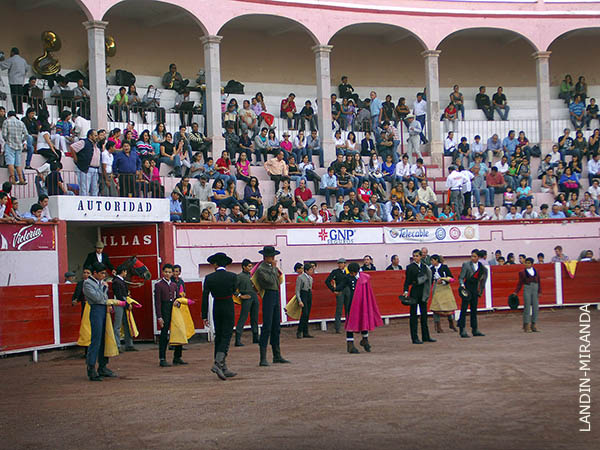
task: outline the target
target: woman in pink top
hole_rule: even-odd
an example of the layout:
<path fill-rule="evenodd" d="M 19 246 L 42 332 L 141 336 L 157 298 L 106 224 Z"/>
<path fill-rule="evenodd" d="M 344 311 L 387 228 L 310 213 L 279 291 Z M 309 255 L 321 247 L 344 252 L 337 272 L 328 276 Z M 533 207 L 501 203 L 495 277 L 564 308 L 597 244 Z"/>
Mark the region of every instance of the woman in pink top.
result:
<path fill-rule="evenodd" d="M 235 165 L 237 172 L 237 179 L 240 179 L 244 181 L 248 184 L 250 180 L 250 163 L 247 158 L 247 154 L 243 151 L 239 156 L 238 160 Z"/>
<path fill-rule="evenodd" d="M 116 150 L 120 150 L 122 146 L 121 131 L 119 128 L 115 128 L 110 132 L 109 136 L 108 141 L 111 141 L 115 143 L 115 148 Z"/>

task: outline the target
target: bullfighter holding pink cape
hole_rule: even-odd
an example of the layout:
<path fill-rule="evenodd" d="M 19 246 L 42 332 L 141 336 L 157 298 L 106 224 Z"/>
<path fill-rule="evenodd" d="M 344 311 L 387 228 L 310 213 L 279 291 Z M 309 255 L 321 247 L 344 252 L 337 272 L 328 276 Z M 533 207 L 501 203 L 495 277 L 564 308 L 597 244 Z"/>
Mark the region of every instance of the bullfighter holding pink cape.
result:
<path fill-rule="evenodd" d="M 377 327 L 383 325 L 383 323 L 371 285 L 370 280 L 370 275 L 364 272 L 359 272 L 359 267 L 357 263 L 351 263 L 348 267 L 349 274 L 348 275 L 352 292 L 352 298 L 345 326 L 346 331 L 347 351 L 352 354 L 359 353 L 358 349 L 354 345 L 354 332 L 360 332 L 362 337 L 360 344 L 367 352 L 371 352 L 371 346 L 368 340 L 368 333 Z"/>

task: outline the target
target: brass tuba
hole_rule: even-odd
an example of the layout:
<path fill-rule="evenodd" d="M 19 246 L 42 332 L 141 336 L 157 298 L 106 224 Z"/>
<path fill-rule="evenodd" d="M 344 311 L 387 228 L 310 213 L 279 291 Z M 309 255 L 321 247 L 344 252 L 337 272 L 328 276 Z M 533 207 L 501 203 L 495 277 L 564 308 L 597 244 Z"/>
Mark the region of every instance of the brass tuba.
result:
<path fill-rule="evenodd" d="M 105 56 L 106 58 L 115 56 L 117 48 L 116 46 L 116 42 L 113 36 L 107 35 L 105 38 Z M 110 65 L 107 61 L 106 64 L 106 73 L 108 74 L 110 71 Z"/>
<path fill-rule="evenodd" d="M 44 31 L 41 35 L 41 39 L 43 43 L 44 51 L 43 55 L 35 59 L 33 65 L 33 69 L 39 76 L 51 76 L 57 74 L 61 69 L 60 62 L 55 58 L 53 56 L 51 52 L 55 52 L 61 50 L 61 40 L 53 31 Z"/>

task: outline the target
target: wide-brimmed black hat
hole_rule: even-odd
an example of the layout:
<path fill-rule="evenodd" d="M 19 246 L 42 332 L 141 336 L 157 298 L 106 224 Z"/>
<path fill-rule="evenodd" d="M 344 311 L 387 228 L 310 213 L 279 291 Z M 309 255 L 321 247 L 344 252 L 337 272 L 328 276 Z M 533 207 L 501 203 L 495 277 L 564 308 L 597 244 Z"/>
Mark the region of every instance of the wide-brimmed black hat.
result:
<path fill-rule="evenodd" d="M 281 253 L 280 251 L 276 250 L 274 246 L 264 246 L 264 248 L 258 252 L 264 256 L 273 256 L 277 255 Z"/>
<path fill-rule="evenodd" d="M 460 288 L 459 286 L 459 295 L 464 298 L 468 298 L 470 297 L 470 293 L 469 292 L 465 287 L 461 286 Z"/>
<path fill-rule="evenodd" d="M 510 294 L 508 298 L 508 305 L 510 308 L 510 309 L 514 310 L 518 309 L 519 305 L 519 299 L 518 295 L 514 294 Z"/>
<path fill-rule="evenodd" d="M 232 263 L 232 259 L 224 253 L 222 252 L 218 252 L 208 257 L 207 260 L 210 264 L 215 264 L 219 266 L 220 267 L 224 267 L 231 264 Z"/>

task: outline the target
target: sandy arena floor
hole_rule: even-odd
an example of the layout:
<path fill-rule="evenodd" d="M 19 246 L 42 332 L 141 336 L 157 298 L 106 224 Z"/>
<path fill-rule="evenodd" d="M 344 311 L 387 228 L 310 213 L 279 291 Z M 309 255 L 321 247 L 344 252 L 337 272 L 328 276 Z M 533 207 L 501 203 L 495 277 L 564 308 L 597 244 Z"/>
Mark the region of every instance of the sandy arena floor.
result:
<path fill-rule="evenodd" d="M 295 340 L 295 327 L 282 330 L 282 352 L 293 364 L 258 368 L 258 346 L 249 344 L 250 336 L 245 334 L 246 347 L 230 349 L 229 367 L 239 372 L 237 377 L 222 383 L 210 371 L 213 345 L 205 343 L 189 344 L 183 358 L 191 364 L 183 367 L 158 368 L 157 347 L 151 344 L 139 345 L 141 352 L 124 354 L 111 360 L 109 367 L 121 376 L 98 383 L 88 383 L 80 350 L 46 353 L 39 364 L 32 364 L 27 356 L 0 359 L 0 448 L 105 449 L 327 449 L 600 449 L 600 397 L 599 390 L 600 354 L 592 356 L 592 432 L 579 432 L 578 309 L 542 311 L 539 322 L 541 333 L 523 334 L 520 314 L 483 314 L 480 327 L 487 337 L 462 339 L 445 327 L 444 334 L 432 334 L 439 342 L 413 346 L 409 340 L 407 319 L 397 320 L 371 334 L 372 354 L 347 355 L 343 335 L 312 330 L 317 339 Z M 596 325 L 592 330 L 592 348 L 600 346 Z M 593 310 L 591 322 L 598 321 L 600 312 Z"/>

